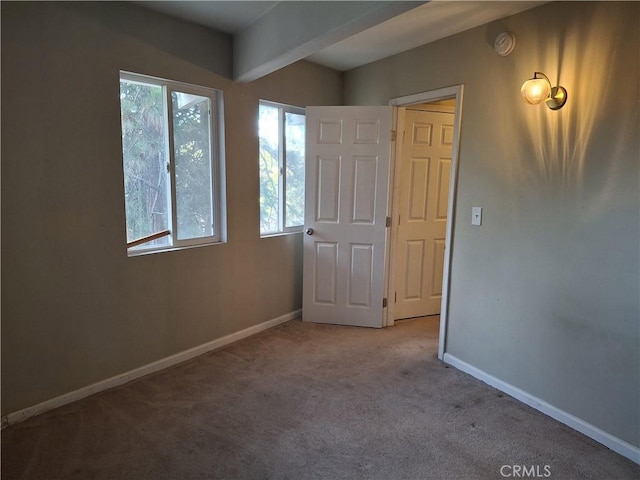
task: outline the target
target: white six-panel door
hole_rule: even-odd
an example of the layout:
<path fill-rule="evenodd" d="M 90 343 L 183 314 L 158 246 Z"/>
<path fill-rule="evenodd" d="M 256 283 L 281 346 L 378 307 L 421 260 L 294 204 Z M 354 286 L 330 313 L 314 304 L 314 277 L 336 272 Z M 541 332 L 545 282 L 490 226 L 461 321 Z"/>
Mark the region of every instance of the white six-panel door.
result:
<path fill-rule="evenodd" d="M 387 207 L 388 203 L 392 118 L 392 107 L 307 107 L 306 112 L 306 161 L 303 310 L 303 321 L 373 327 L 383 327 L 383 305 Z"/>
<path fill-rule="evenodd" d="M 395 258 L 394 320 L 440 313 L 441 306 L 449 189 L 452 154 L 454 113 L 420 111 L 407 109 L 405 115 L 405 127 L 402 136 L 401 155 L 396 159 L 399 163 L 399 216 Z"/>

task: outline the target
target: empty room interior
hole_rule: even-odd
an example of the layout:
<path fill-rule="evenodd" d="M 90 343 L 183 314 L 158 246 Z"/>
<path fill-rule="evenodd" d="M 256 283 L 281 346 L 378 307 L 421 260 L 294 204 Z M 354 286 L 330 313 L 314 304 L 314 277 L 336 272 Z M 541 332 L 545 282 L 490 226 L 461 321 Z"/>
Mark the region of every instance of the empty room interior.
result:
<path fill-rule="evenodd" d="M 451 1 L 1 2 L 1 269 L 1 394 L 3 478 L 517 478 L 639 478 L 640 466 L 640 2 Z"/>

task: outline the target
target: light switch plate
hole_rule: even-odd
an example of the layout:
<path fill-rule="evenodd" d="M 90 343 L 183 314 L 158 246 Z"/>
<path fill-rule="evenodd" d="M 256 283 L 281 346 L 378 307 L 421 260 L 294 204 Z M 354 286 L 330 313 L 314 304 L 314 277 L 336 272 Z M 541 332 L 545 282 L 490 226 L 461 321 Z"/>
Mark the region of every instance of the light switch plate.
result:
<path fill-rule="evenodd" d="M 472 219 L 471 224 L 476 226 L 480 226 L 482 223 L 482 207 L 472 207 Z"/>

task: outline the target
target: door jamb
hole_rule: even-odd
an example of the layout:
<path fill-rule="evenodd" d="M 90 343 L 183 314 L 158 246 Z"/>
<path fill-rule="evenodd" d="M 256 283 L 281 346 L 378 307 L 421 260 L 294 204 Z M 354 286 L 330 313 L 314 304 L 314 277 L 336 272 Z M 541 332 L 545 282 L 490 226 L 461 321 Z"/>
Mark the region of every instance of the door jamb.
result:
<path fill-rule="evenodd" d="M 398 131 L 398 111 L 400 107 L 421 103 L 427 103 L 450 98 L 455 98 L 456 103 L 454 117 L 454 136 L 452 148 L 452 164 L 450 181 L 445 244 L 445 254 L 443 270 L 443 282 L 441 306 L 438 354 L 438 359 L 443 360 L 446 344 L 447 325 L 449 310 L 449 296 L 451 284 L 451 265 L 453 250 L 453 226 L 455 222 L 455 209 L 457 197 L 457 185 L 459 162 L 460 136 L 464 85 L 461 84 L 391 99 L 388 104 L 394 107 L 393 124 Z M 394 283 L 392 272 L 393 268 L 392 256 L 396 249 L 395 243 L 396 239 L 395 230 L 392 225 L 391 244 L 388 253 L 389 264 L 391 266 L 386 284 L 387 291 L 385 295 L 389 300 L 391 307 L 387 309 L 386 326 L 394 326 L 392 301 L 389 297 Z M 397 208 L 395 187 L 396 153 L 400 140 L 397 140 L 392 157 L 390 170 L 392 177 L 390 185 L 394 186 L 394 193 L 388 197 L 392 199 L 391 211 L 395 213 Z"/>

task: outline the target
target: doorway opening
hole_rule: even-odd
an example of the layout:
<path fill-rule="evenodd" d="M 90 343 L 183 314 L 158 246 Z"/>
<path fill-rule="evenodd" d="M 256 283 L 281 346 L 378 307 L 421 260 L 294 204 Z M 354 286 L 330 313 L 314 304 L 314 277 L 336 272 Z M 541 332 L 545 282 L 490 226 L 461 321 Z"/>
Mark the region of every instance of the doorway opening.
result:
<path fill-rule="evenodd" d="M 394 118 L 397 134 L 396 149 L 392 164 L 393 184 L 391 218 L 393 226 L 389 243 L 388 260 L 387 296 L 389 300 L 385 325 L 392 326 L 396 320 L 440 314 L 440 323 L 438 357 L 443 358 L 446 346 L 447 320 L 454 223 L 463 86 L 460 85 L 393 99 L 389 102 L 394 108 Z"/>

